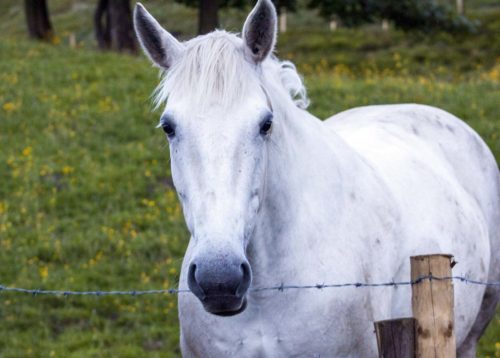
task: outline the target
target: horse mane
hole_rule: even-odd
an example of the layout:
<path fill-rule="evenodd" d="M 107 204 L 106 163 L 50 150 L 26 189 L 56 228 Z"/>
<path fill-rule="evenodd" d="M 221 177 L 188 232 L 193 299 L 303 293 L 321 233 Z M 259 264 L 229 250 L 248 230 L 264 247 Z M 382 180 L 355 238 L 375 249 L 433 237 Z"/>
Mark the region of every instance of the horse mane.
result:
<path fill-rule="evenodd" d="M 265 60 L 259 68 L 244 58 L 243 41 L 238 36 L 219 29 L 209 34 L 197 37 L 185 43 L 186 47 L 180 59 L 168 70 L 161 73 L 162 78 L 153 95 L 153 100 L 156 108 L 164 104 L 172 93 L 184 95 L 188 94 L 192 100 L 193 105 L 200 106 L 215 102 L 227 108 L 232 106 L 237 100 L 242 98 L 253 84 L 261 85 L 269 92 L 276 89 L 276 81 L 280 84 L 278 91 L 285 93 L 285 97 L 293 102 L 298 108 L 306 108 L 309 103 L 305 87 L 293 63 L 286 61 L 279 61 L 276 57 L 272 56 Z M 272 89 L 266 87 L 266 82 L 273 83 Z"/>

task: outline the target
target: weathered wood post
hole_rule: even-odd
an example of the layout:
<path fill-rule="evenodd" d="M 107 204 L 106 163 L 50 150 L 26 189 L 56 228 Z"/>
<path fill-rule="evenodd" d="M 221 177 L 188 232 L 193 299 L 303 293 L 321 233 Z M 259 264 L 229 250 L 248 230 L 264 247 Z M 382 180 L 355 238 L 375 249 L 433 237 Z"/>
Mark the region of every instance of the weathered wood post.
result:
<path fill-rule="evenodd" d="M 285 33 L 287 30 L 287 11 L 284 7 L 280 9 L 279 20 L 279 29 L 280 33 Z"/>
<path fill-rule="evenodd" d="M 71 33 L 70 33 L 68 37 L 68 41 L 70 48 L 75 48 L 77 47 L 77 43 L 75 33 L 73 32 Z"/>
<path fill-rule="evenodd" d="M 432 279 L 424 279 L 419 283 L 412 285 L 412 305 L 413 315 L 416 320 L 416 357 L 431 358 L 456 358 L 456 345 L 454 331 L 454 302 L 453 283 L 451 279 L 440 280 Z M 423 276 L 444 277 L 451 277 L 452 256 L 442 254 L 411 256 L 411 280 L 414 281 Z"/>
<path fill-rule="evenodd" d="M 415 358 L 415 333 L 416 323 L 414 318 L 402 318 L 400 319 L 378 321 L 374 323 L 379 355 L 380 358 Z"/>

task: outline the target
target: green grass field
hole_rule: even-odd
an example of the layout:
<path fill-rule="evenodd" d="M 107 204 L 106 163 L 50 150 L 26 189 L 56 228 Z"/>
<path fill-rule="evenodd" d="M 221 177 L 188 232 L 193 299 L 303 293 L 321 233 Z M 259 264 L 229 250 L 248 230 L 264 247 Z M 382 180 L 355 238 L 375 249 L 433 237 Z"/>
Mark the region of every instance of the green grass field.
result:
<path fill-rule="evenodd" d="M 180 208 L 169 175 L 167 146 L 163 135 L 155 127 L 159 113 L 152 113 L 149 95 L 157 83 L 157 73 L 144 58 L 95 52 L 82 34 L 83 44 L 77 50 L 66 47 L 63 34 L 60 45 L 36 44 L 22 39 L 21 27 L 12 26 L 0 38 L 0 284 L 45 289 L 145 290 L 176 286 L 187 237 Z M 288 33 L 280 42 L 279 53 L 296 60 L 306 78 L 312 103 L 310 110 L 321 118 L 354 106 L 382 103 L 419 102 L 441 107 L 466 120 L 486 141 L 500 162 L 500 123 L 498 106 L 500 95 L 500 64 L 490 49 L 477 50 L 478 66 L 461 67 L 468 59 L 453 50 L 451 39 L 445 36 L 443 56 L 450 56 L 451 66 L 430 60 L 419 65 L 411 55 L 411 39 L 398 33 L 387 34 L 385 38 L 371 37 L 372 43 L 387 42 L 382 53 L 373 53 L 371 62 L 355 57 L 363 53 L 344 42 L 345 62 L 331 56 L 331 47 L 319 51 L 331 39 L 329 34 L 317 30 L 318 48 L 309 58 L 303 54 L 311 44 Z M 176 298 L 172 296 L 124 297 L 36 297 L 0 293 L 0 357 L 7 357 L 175 357 L 179 356 Z M 481 342 L 480 357 L 500 357 L 500 316 L 499 312 Z M 53 1 L 61 10 L 56 24 L 64 33 L 74 24 L 62 1 Z M 353 36 L 364 42 L 361 30 L 341 30 L 336 41 Z M 432 38 L 418 51 L 430 53 Z M 466 45 L 472 47 L 473 39 L 466 39 Z"/>

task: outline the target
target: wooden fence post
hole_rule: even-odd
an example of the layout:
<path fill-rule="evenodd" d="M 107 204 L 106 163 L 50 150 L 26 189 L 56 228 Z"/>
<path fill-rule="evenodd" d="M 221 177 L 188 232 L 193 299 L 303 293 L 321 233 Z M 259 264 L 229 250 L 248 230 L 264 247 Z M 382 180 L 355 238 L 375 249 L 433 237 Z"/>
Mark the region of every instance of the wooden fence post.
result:
<path fill-rule="evenodd" d="M 415 331 L 416 323 L 414 318 L 402 318 L 400 319 L 378 321 L 374 323 L 379 355 L 380 358 L 415 358 Z"/>
<path fill-rule="evenodd" d="M 413 315 L 416 320 L 416 357 L 429 358 L 439 358 L 443 357 L 450 358 L 456 357 L 456 345 L 454 333 L 454 304 L 453 283 L 451 279 L 442 280 L 430 279 L 424 279 L 419 283 L 412 285 L 412 305 Z M 411 280 L 415 282 L 419 277 L 431 275 L 435 277 L 451 277 L 451 255 L 437 254 L 411 257 Z"/>
<path fill-rule="evenodd" d="M 287 30 L 287 11 L 284 7 L 280 9 L 279 22 L 279 29 L 280 33 L 285 33 Z"/>

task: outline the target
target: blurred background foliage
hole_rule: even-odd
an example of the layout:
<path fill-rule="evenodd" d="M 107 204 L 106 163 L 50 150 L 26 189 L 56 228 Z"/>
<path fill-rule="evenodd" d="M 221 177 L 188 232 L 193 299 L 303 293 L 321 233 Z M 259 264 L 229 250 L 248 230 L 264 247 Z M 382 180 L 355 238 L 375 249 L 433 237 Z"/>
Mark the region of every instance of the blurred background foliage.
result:
<path fill-rule="evenodd" d="M 43 42 L 29 41 L 23 1 L 1 0 L 0 9 L 0 284 L 45 289 L 100 290 L 139 290 L 177 286 L 180 264 L 188 238 L 168 167 L 168 148 L 164 136 L 154 128 L 160 112 L 153 113 L 149 96 L 158 82 L 158 73 L 143 56 L 101 50 L 120 50 L 119 46 L 100 47 L 95 36 L 96 8 L 102 1 L 48 0 L 52 32 Z M 467 121 L 486 141 L 500 161 L 500 124 L 498 106 L 500 95 L 500 4 L 493 0 L 465 1 L 465 18 L 455 12 L 455 1 L 428 1 L 453 21 L 464 21 L 472 27 L 466 31 L 455 31 L 453 27 L 423 25 L 411 31 L 399 25 L 396 17 L 365 14 L 366 20 L 351 23 L 342 12 L 325 11 L 307 1 L 290 1 L 291 6 L 280 4 L 281 14 L 286 14 L 286 32 L 280 32 L 276 53 L 280 58 L 292 60 L 304 76 L 312 102 L 310 111 L 321 118 L 355 106 L 382 103 L 418 102 L 440 107 Z M 96 357 L 179 356 L 176 296 L 127 297 L 32 297 L 0 293 L 0 357 Z M 167 29 L 184 41 L 200 32 L 198 8 L 168 0 L 145 0 L 144 4 Z M 252 4 L 242 2 L 234 6 L 221 6 L 218 16 L 219 27 L 238 33 Z M 500 317 L 498 313 L 481 342 L 479 357 L 500 357 Z"/>

